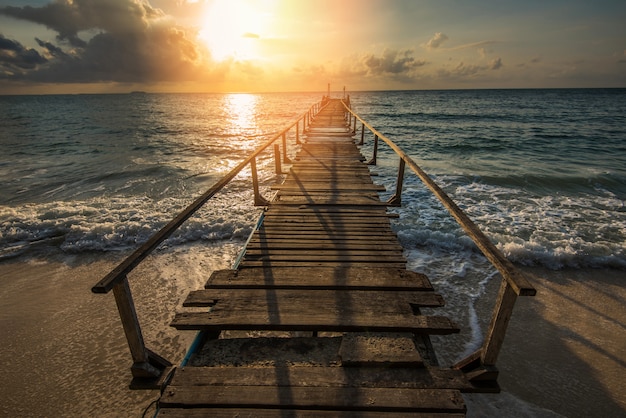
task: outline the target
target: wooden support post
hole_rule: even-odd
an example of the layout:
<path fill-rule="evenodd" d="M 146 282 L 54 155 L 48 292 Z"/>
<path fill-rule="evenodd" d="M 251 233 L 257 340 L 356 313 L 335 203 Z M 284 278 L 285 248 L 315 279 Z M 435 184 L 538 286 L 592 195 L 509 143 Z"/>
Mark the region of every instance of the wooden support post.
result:
<path fill-rule="evenodd" d="M 269 201 L 262 197 L 259 190 L 259 185 L 257 172 L 256 161 L 256 156 L 250 160 L 253 183 L 254 195 L 254 206 L 265 206 L 269 205 Z"/>
<path fill-rule="evenodd" d="M 287 164 L 288 164 L 292 162 L 287 155 L 287 147 L 286 136 L 286 132 L 283 132 L 282 136 L 283 154 L 283 162 Z"/>
<path fill-rule="evenodd" d="M 113 287 L 115 299 L 122 323 L 133 361 L 131 371 L 134 378 L 142 379 L 157 380 L 162 375 L 164 370 L 171 365 L 168 361 L 159 356 L 154 354 L 145 347 L 141 329 L 136 312 L 130 288 L 127 277 L 122 280 Z"/>
<path fill-rule="evenodd" d="M 281 159 L 279 146 L 278 144 L 274 144 L 274 150 L 275 170 L 276 174 L 279 175 L 283 174 L 282 169 Z"/>
<path fill-rule="evenodd" d="M 482 348 L 481 363 L 485 366 L 495 366 L 498 355 L 503 343 L 506 331 L 517 297 L 517 295 L 513 288 L 506 280 L 502 280 L 500 289 L 489 328 Z"/>
<path fill-rule="evenodd" d="M 365 125 L 363 122 L 361 132 L 361 137 L 359 145 L 364 145 L 364 139 L 365 129 Z"/>
<path fill-rule="evenodd" d="M 354 115 L 353 124 L 352 134 L 355 134 L 356 132 L 357 117 L 355 116 Z"/>
<path fill-rule="evenodd" d="M 395 194 L 386 202 L 392 206 L 401 206 L 401 199 L 403 186 L 403 182 L 405 169 L 405 163 L 404 159 L 400 158 Z"/>
<path fill-rule="evenodd" d="M 299 120 L 297 120 L 296 123 L 296 144 L 301 144 L 301 142 L 299 138 Z"/>
<path fill-rule="evenodd" d="M 372 159 L 366 164 L 371 165 L 376 165 L 377 163 L 377 152 L 379 139 L 377 134 L 374 138 L 374 143 L 373 154 Z"/>

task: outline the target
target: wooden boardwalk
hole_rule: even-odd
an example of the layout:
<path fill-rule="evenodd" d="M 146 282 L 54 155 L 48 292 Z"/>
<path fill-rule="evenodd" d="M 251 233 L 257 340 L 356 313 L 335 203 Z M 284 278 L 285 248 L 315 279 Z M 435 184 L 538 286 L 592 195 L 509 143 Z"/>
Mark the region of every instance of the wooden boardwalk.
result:
<path fill-rule="evenodd" d="M 330 100 L 310 124 L 303 144 L 284 182 L 274 187 L 277 193 L 266 209 L 261 226 L 253 233 L 237 270 L 215 271 L 203 289 L 191 292 L 185 302 L 185 310 L 176 314 L 172 325 L 180 330 L 203 330 L 204 343 L 187 365 L 176 369 L 163 391 L 159 404 L 159 416 L 248 416 L 252 417 L 295 416 L 309 417 L 334 416 L 377 417 L 382 416 L 464 416 L 466 411 L 461 393 L 478 390 L 461 370 L 439 367 L 428 336 L 456 333 L 459 329 L 448 317 L 422 314 L 423 309 L 443 306 L 443 298 L 434 291 L 426 276 L 406 270 L 403 251 L 391 229 L 386 203 L 380 201 L 378 193 L 382 188 L 373 183 L 365 159 L 355 143 L 340 100 Z"/>

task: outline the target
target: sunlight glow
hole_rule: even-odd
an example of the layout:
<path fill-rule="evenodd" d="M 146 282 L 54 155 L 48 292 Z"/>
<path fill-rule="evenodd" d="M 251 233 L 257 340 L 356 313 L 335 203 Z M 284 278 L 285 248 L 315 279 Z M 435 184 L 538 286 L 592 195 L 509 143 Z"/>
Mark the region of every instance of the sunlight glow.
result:
<path fill-rule="evenodd" d="M 224 107 L 228 115 L 230 115 L 229 124 L 230 128 L 228 133 L 234 136 L 238 135 L 246 138 L 254 137 L 259 134 L 259 128 L 257 124 L 257 107 L 258 96 L 251 94 L 237 93 L 235 94 L 228 94 L 224 96 Z M 250 144 L 251 148 L 257 144 Z"/>
<path fill-rule="evenodd" d="M 275 1 L 250 1 L 214 0 L 206 10 L 202 22 L 199 37 L 210 49 L 213 59 L 220 61 L 230 58 L 242 60 L 258 59 L 258 44 L 261 37 L 267 29 L 272 16 L 272 11 Z"/>

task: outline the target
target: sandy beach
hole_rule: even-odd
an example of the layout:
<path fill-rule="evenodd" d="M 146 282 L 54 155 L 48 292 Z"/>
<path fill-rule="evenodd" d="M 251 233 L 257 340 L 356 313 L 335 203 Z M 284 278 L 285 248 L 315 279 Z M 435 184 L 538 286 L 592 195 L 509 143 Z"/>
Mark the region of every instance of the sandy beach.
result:
<path fill-rule="evenodd" d="M 626 416 L 626 387 L 623 382 L 626 371 L 626 272 L 606 269 L 588 270 L 565 269 L 556 271 L 539 268 L 523 268 L 538 292 L 536 297 L 519 297 L 499 360 L 500 382 L 502 389 L 526 401 L 569 417 L 615 417 Z"/>
<path fill-rule="evenodd" d="M 159 394 L 155 391 L 128 391 L 130 358 L 112 295 L 93 295 L 89 289 L 100 276 L 114 265 L 114 260 L 91 259 L 83 256 L 71 261 L 5 261 L 0 264 L 0 329 L 5 337 L 0 352 L 4 377 L 1 388 L 3 395 L 0 415 L 8 417 L 51 416 L 141 416 L 143 411 Z M 499 361 L 502 395 L 467 395 L 468 416 L 520 416 L 617 417 L 626 415 L 626 390 L 622 382 L 626 371 L 626 289 L 623 271 L 605 270 L 552 270 L 524 268 L 539 292 L 537 297 L 519 298 Z M 167 326 L 187 287 L 201 287 L 203 274 L 198 274 L 199 269 L 225 268 L 228 257 L 210 263 L 208 254 L 186 249 L 186 253 L 165 254 L 150 259 L 139 268 L 131 280 L 147 343 L 154 350 L 176 362 L 180 360 L 194 333 L 180 333 Z M 483 323 L 487 323 L 497 284 L 493 279 L 487 295 L 477 308 Z"/>

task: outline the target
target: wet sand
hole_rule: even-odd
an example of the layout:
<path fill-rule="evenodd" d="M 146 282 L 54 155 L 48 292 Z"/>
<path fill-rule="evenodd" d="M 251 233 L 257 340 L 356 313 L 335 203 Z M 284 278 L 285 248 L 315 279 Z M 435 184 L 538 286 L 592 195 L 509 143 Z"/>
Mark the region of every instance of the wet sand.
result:
<path fill-rule="evenodd" d="M 93 295 L 89 288 L 114 265 L 114 260 L 91 259 L 83 256 L 74 260 L 36 262 L 4 261 L 0 265 L 0 331 L 4 338 L 0 348 L 3 376 L 1 387 L 3 401 L 0 405 L 0 416 L 102 416 L 106 417 L 139 416 L 159 392 L 128 391 L 130 357 L 112 295 Z M 537 297 L 519 298 L 498 364 L 503 395 L 467 395 L 468 416 L 556 416 L 543 408 L 570 417 L 626 416 L 626 386 L 622 384 L 626 371 L 626 272 L 610 270 L 563 270 L 525 269 L 539 292 Z M 189 288 L 199 288 L 212 268 L 226 268 L 235 249 L 220 260 L 209 262 L 210 250 L 206 255 L 173 253 L 149 259 L 130 277 L 146 342 L 151 349 L 177 363 L 194 336 L 191 332 L 180 333 L 168 326 L 175 310 Z M 488 320 L 497 285 L 495 279 L 477 308 L 484 326 Z M 536 406 L 525 405 L 520 399 Z"/>
<path fill-rule="evenodd" d="M 91 293 L 90 288 L 117 264 L 118 260 L 82 257 L 70 260 L 21 262 L 11 260 L 0 263 L 0 332 L 3 336 L 0 348 L 3 376 L 0 382 L 0 416 L 5 417 L 96 417 L 140 417 L 147 406 L 158 397 L 158 391 L 129 391 L 131 358 L 112 293 L 101 296 Z M 149 258 L 134 271 L 129 279 L 147 346 L 178 365 L 196 334 L 192 332 L 179 332 L 168 325 L 189 288 L 200 288 L 207 277 L 197 270 L 223 268 L 234 258 L 231 254 L 208 263 L 210 249 L 203 254 L 175 253 Z"/>
<path fill-rule="evenodd" d="M 626 373 L 626 271 L 603 269 L 574 270 L 570 269 L 555 271 L 538 268 L 523 268 L 538 292 L 537 296 L 518 298 L 498 363 L 500 374 L 499 381 L 503 390 L 532 403 L 570 417 L 613 417 L 626 416 L 626 388 L 624 384 Z"/>

